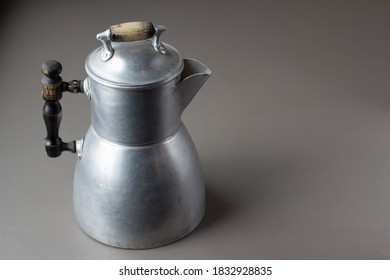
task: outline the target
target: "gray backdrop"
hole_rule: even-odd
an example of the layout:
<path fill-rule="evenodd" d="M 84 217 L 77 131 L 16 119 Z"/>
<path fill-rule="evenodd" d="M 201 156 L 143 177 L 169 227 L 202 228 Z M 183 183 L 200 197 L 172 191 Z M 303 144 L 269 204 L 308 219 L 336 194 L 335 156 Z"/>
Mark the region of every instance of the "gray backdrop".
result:
<path fill-rule="evenodd" d="M 0 258 L 5 259 L 390 259 L 390 48 L 389 27 L 390 2 L 385 1 L 150 1 L 14 1 L 1 7 L 0 99 Z M 43 102 L 40 96 L 40 66 L 46 59 L 58 59 L 63 65 L 63 80 L 85 79 L 84 61 L 89 52 L 100 45 L 94 36 L 114 24 L 136 20 L 148 20 L 168 27 L 162 39 L 175 46 L 184 56 L 201 60 L 213 70 L 212 76 L 184 113 L 183 120 L 190 132 L 198 150 L 207 184 L 207 213 L 201 226 L 189 236 L 173 244 L 155 249 L 138 251 L 118 249 L 103 245 L 86 236 L 77 226 L 72 209 L 72 183 L 76 155 L 67 153 L 57 159 L 46 158 L 43 145 L 45 133 L 41 110 Z M 81 138 L 90 124 L 89 102 L 85 96 L 65 93 L 62 102 L 64 113 L 60 134 L 65 141 Z"/>

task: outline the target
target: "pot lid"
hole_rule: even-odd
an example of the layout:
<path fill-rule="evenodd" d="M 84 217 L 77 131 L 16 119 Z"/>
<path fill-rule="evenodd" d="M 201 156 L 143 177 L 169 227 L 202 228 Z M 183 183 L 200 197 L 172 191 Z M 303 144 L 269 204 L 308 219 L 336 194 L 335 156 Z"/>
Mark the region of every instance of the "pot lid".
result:
<path fill-rule="evenodd" d="M 183 68 L 183 61 L 179 52 L 173 47 L 168 44 L 160 42 L 160 35 L 166 28 L 162 26 L 156 26 L 148 22 L 132 22 L 123 24 L 112 26 L 107 31 L 97 34 L 97 39 L 102 40 L 103 46 L 92 51 L 87 58 L 85 66 L 87 72 L 90 77 L 104 84 L 127 87 L 146 87 L 155 86 L 169 81 L 180 75 Z"/>

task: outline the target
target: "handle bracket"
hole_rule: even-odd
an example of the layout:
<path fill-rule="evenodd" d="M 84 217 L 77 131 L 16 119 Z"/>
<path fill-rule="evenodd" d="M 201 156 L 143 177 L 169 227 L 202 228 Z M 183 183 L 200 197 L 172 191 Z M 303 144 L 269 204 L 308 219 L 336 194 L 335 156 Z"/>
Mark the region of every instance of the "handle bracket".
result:
<path fill-rule="evenodd" d="M 150 22 L 128 22 L 123 24 L 114 25 L 105 31 L 97 34 L 96 38 L 101 41 L 103 45 L 103 49 L 101 55 L 102 61 L 108 61 L 112 57 L 114 53 L 114 49 L 112 47 L 111 42 L 129 42 L 133 41 L 144 40 L 152 38 L 152 43 L 154 48 L 157 52 L 161 54 L 165 54 L 166 50 L 160 39 L 161 35 L 166 29 L 166 27 L 161 25 L 155 25 Z"/>

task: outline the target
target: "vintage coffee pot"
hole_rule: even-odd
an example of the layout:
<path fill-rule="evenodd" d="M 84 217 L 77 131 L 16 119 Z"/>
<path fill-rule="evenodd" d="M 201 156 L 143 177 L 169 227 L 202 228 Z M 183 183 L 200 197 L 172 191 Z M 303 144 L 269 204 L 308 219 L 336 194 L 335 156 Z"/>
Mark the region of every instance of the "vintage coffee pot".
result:
<path fill-rule="evenodd" d="M 210 75 L 210 71 L 205 65 L 193 59 L 183 59 L 178 51 L 173 47 L 160 41 L 160 36 L 165 27 L 147 22 L 131 22 L 113 26 L 96 36 L 104 45 L 92 51 L 86 59 L 85 68 L 88 76 L 85 80 L 63 81 L 59 75 L 62 70 L 61 64 L 53 60 L 43 63 L 42 96 L 45 101 L 43 115 L 47 131 L 45 145 L 48 157 L 59 157 L 63 151 L 77 152 L 78 158 L 75 170 L 73 196 L 75 216 L 81 229 L 91 237 L 103 243 L 117 247 L 138 249 L 158 247 L 176 241 L 193 231 L 202 220 L 205 210 L 205 187 L 197 152 L 189 134 L 181 121 L 181 114 Z M 62 110 L 59 102 L 64 91 L 76 93 L 85 93 L 91 101 L 91 125 L 84 138 L 66 143 L 58 136 Z"/>

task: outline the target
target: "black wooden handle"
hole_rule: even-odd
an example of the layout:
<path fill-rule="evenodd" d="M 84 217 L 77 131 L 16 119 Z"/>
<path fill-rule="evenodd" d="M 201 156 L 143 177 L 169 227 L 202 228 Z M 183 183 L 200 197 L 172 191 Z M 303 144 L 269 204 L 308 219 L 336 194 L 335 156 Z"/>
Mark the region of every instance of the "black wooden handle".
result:
<path fill-rule="evenodd" d="M 57 157 L 61 155 L 62 151 L 69 151 L 75 154 L 76 150 L 76 142 L 72 141 L 68 143 L 63 142 L 59 135 L 59 130 L 62 117 L 62 108 L 59 101 L 62 97 L 62 91 L 82 92 L 82 81 L 63 82 L 61 77 L 59 75 L 63 69 L 61 65 L 58 61 L 50 60 L 42 64 L 42 71 L 44 75 L 42 78 L 42 97 L 45 101 L 43 108 L 43 116 L 47 132 L 47 136 L 45 139 L 45 146 L 48 157 Z"/>

